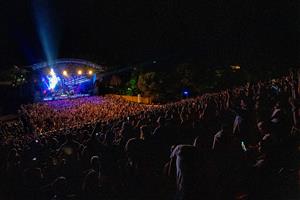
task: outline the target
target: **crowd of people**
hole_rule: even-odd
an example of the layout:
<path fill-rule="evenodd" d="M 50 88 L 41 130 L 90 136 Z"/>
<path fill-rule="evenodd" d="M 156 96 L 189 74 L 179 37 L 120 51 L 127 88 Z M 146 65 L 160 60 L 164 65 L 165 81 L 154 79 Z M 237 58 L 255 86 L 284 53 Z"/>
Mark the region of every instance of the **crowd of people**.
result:
<path fill-rule="evenodd" d="M 146 112 L 154 107 L 152 106 L 137 104 L 127 101 L 122 98 L 117 96 L 108 95 L 104 97 L 96 96 L 73 99 L 69 99 L 46 102 L 30 104 L 21 106 L 20 114 L 24 123 L 30 127 L 30 132 L 38 134 L 42 134 L 46 132 L 51 132 L 72 127 L 80 127 L 87 124 L 94 124 L 98 122 L 106 122 L 118 119 L 123 119 L 136 114 L 142 111 Z"/>
<path fill-rule="evenodd" d="M 252 83 L 222 91 L 162 105 L 140 105 L 113 96 L 93 97 L 71 100 L 56 101 L 22 106 L 20 113 L 21 123 L 24 127 L 24 134 L 5 133 L 1 135 L 0 155 L 1 163 L 0 199 L 51 199 L 55 200 L 68 199 L 174 199 L 178 200 L 201 199 L 299 199 L 299 117 L 300 113 L 297 77 L 292 73 L 288 76 L 264 82 Z"/>

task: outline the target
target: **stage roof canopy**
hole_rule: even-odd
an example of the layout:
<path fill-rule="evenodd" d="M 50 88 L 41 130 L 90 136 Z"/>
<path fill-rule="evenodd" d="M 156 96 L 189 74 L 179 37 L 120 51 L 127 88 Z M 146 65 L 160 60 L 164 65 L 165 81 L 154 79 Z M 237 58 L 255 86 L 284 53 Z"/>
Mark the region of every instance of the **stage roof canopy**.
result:
<path fill-rule="evenodd" d="M 25 68 L 28 68 L 34 70 L 43 69 L 43 68 L 59 66 L 64 65 L 68 65 L 83 66 L 87 66 L 93 68 L 99 72 L 103 72 L 104 71 L 103 67 L 99 65 L 89 61 L 81 59 L 65 58 L 60 58 L 62 59 L 57 59 L 52 62 L 53 63 L 43 62 L 34 64 Z"/>

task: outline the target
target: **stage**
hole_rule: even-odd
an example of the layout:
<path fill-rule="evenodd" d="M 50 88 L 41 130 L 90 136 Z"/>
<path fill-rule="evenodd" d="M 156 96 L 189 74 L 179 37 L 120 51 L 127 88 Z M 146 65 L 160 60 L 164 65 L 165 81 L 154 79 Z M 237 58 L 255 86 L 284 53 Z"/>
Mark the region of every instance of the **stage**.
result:
<path fill-rule="evenodd" d="M 103 71 L 101 67 L 93 63 L 87 61 L 75 59 L 59 59 L 51 64 L 45 63 L 36 64 L 31 67 L 33 70 L 33 82 L 34 102 L 68 99 L 91 96 L 97 94 L 97 74 Z"/>

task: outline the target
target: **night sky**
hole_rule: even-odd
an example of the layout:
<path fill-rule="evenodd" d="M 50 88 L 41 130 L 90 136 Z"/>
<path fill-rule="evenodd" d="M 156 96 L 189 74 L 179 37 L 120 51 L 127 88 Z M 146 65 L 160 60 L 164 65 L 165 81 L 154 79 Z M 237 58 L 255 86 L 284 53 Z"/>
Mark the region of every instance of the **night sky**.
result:
<path fill-rule="evenodd" d="M 179 57 L 191 60 L 196 60 L 200 63 L 209 63 L 219 65 L 233 64 L 282 65 L 298 65 L 300 60 L 299 47 L 300 27 L 299 8 L 298 1 L 278 1 L 268 4 L 261 1 L 235 1 L 223 0 L 195 1 L 191 2 L 180 0 L 157 1 L 147 0 L 109 0 L 105 1 L 97 0 L 51 0 L 46 7 L 51 20 L 51 33 L 54 37 L 52 42 L 56 44 L 57 57 L 64 57 L 81 58 L 100 63 L 115 65 L 132 63 L 158 59 L 166 57 L 175 59 Z M 16 65 L 23 66 L 46 60 L 38 33 L 36 14 L 33 7 L 36 0 L 0 0 L 0 20 L 1 24 L 0 41 L 0 67 L 4 68 Z"/>

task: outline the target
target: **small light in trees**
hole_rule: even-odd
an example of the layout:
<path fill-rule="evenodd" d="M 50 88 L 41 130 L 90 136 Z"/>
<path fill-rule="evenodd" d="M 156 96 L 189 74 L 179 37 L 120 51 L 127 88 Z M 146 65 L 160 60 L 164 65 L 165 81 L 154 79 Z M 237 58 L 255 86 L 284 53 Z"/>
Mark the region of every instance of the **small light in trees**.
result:
<path fill-rule="evenodd" d="M 232 70 L 240 70 L 242 68 L 238 65 L 232 65 L 230 66 Z"/>

